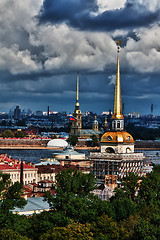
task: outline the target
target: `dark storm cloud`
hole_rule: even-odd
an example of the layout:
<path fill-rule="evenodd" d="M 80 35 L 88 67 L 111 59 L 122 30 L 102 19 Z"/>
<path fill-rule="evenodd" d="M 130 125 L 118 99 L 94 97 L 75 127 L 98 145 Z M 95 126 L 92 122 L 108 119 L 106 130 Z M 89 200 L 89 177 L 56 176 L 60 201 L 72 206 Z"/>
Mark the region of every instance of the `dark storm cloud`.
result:
<path fill-rule="evenodd" d="M 142 5 L 136 2 L 135 3 L 129 0 L 126 3 L 124 8 L 119 9 L 110 11 L 106 11 L 100 14 L 94 14 L 98 10 L 98 6 L 95 0 L 75 0 L 77 1 L 69 0 L 68 1 L 62 0 L 44 0 L 43 6 L 41 10 L 39 18 L 41 23 L 46 22 L 56 23 L 60 23 L 64 22 L 73 27 L 83 30 L 94 30 L 92 31 L 99 30 L 97 31 L 104 30 L 110 30 L 135 27 L 146 26 L 158 20 L 159 16 L 159 9 L 153 13 Z"/>

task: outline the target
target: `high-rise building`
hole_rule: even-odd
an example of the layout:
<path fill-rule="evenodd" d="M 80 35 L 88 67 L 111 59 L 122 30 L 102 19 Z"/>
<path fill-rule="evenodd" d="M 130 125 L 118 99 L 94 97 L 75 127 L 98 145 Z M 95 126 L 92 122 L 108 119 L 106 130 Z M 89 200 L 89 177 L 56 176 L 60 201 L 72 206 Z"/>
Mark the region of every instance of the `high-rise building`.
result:
<path fill-rule="evenodd" d="M 114 104 L 114 110 L 113 114 L 111 118 L 112 122 L 112 129 L 109 131 L 104 133 L 101 138 L 100 145 L 100 152 L 95 153 L 91 152 L 90 155 L 91 167 L 94 174 L 98 180 L 113 188 L 117 187 L 117 180 L 125 176 L 130 172 L 138 173 L 139 177 L 143 175 L 143 169 L 145 158 L 143 153 L 134 153 L 134 141 L 133 137 L 129 133 L 124 130 L 124 118 L 122 113 L 121 102 L 121 95 L 120 76 L 119 53 L 120 45 L 119 40 L 117 43 L 118 47 L 117 60 L 117 68 L 115 89 Z"/>
<path fill-rule="evenodd" d="M 19 106 L 16 106 L 15 110 L 14 108 L 14 120 L 20 120 L 21 114 L 21 108 L 20 110 Z"/>

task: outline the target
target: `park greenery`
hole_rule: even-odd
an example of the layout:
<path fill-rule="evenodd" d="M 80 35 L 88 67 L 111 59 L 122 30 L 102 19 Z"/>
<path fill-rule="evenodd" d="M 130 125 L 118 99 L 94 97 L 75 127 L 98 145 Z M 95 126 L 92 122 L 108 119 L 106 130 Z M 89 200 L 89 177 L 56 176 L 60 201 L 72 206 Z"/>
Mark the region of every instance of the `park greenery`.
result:
<path fill-rule="evenodd" d="M 115 196 L 107 201 L 102 201 L 91 193 L 95 186 L 95 179 L 92 173 L 88 174 L 84 174 L 78 171 L 69 169 L 57 173 L 56 180 L 56 197 L 51 196 L 49 192 L 46 193 L 45 198 L 50 205 L 51 211 L 45 212 L 28 217 L 12 214 L 9 210 L 16 206 L 22 206 L 26 203 L 21 200 L 21 186 L 16 184 L 9 187 L 9 180 L 7 174 L 1 175 L 0 188 L 1 199 L 0 218 L 0 240 L 13 239 L 53 240 L 65 239 L 70 240 L 93 240 L 91 239 L 101 240 L 158 240 L 160 235 L 160 166 L 154 166 L 153 172 L 140 179 L 138 176 L 131 173 L 121 180 L 122 188 L 115 189 Z"/>
<path fill-rule="evenodd" d="M 18 131 L 11 131 L 10 129 L 6 129 L 6 130 L 1 133 L 0 132 L 0 137 L 7 138 L 23 138 L 27 136 L 27 133 L 26 132 L 17 130 Z"/>

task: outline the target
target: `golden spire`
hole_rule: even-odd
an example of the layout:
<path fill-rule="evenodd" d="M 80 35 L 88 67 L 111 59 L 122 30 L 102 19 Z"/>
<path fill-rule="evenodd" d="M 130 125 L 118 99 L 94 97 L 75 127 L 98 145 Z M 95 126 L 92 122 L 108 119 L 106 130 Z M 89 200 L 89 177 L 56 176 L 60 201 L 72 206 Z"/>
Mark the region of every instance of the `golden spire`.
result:
<path fill-rule="evenodd" d="M 79 71 L 77 74 L 77 91 L 76 102 L 76 106 L 79 107 Z"/>
<path fill-rule="evenodd" d="M 119 51 L 121 42 L 119 39 L 117 42 L 117 68 L 116 79 L 115 90 L 114 105 L 114 111 L 112 117 L 112 119 L 124 119 L 123 115 L 122 114 L 121 99 L 121 93 L 120 78 L 120 72 L 119 57 Z"/>

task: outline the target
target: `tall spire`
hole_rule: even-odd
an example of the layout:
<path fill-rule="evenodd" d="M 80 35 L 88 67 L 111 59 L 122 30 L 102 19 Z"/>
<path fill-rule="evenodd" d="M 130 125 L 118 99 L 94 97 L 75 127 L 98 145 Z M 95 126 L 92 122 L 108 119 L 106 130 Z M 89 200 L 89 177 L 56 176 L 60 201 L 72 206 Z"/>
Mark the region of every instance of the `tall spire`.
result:
<path fill-rule="evenodd" d="M 76 122 L 72 122 L 70 135 L 79 135 L 80 132 L 82 128 L 82 115 L 81 111 L 79 107 L 80 107 L 79 102 L 79 73 L 77 73 L 77 83 L 76 96 L 76 100 L 75 109 L 73 113 L 73 116 L 77 119 Z"/>
<path fill-rule="evenodd" d="M 79 107 L 79 71 L 77 74 L 77 90 L 76 103 L 76 107 Z"/>
<path fill-rule="evenodd" d="M 121 93 L 120 78 L 120 71 L 119 56 L 119 51 L 121 42 L 119 39 L 117 42 L 117 68 L 116 79 L 115 90 L 114 105 L 114 111 L 112 117 L 112 119 L 124 119 L 123 115 L 122 114 L 121 99 Z"/>

